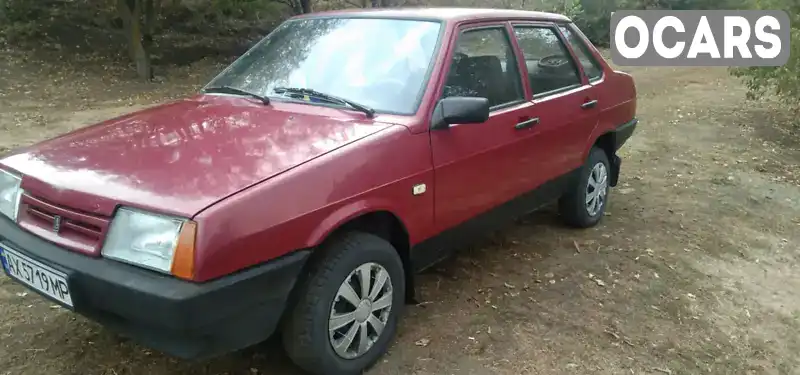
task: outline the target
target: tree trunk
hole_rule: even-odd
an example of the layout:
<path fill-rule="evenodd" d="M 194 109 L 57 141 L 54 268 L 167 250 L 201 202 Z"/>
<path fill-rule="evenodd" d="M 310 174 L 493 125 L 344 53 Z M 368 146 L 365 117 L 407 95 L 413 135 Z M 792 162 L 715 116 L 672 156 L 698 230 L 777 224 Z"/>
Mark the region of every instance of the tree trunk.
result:
<path fill-rule="evenodd" d="M 146 80 L 150 80 L 152 76 L 149 54 L 143 43 L 143 37 L 141 20 L 142 10 L 142 2 L 146 0 L 134 0 L 135 4 L 132 13 L 132 20 L 130 34 L 130 39 L 132 43 L 134 52 L 134 60 L 136 64 L 137 73 L 139 77 Z"/>
<path fill-rule="evenodd" d="M 300 0 L 289 0 L 288 3 L 291 7 L 294 14 L 303 14 L 302 4 Z"/>
<path fill-rule="evenodd" d="M 135 53 L 131 39 L 130 41 L 132 18 L 131 9 L 129 6 L 128 0 L 117 0 L 117 9 L 123 24 L 123 31 L 127 41 L 128 50 L 129 58 L 135 59 Z"/>
<path fill-rule="evenodd" d="M 128 49 L 131 59 L 135 62 L 138 76 L 143 79 L 148 80 L 152 79 L 152 70 L 148 48 L 152 40 L 152 34 L 155 15 L 155 5 L 154 0 L 117 0 L 117 4 L 118 10 L 123 21 L 123 26 L 128 42 Z M 146 18 L 144 28 L 142 24 L 142 18 L 143 12 Z"/>
<path fill-rule="evenodd" d="M 154 32 L 156 21 L 157 12 L 160 5 L 160 0 L 142 0 L 144 2 L 144 20 L 143 41 L 144 49 L 149 53 L 151 50 L 153 44 Z"/>
<path fill-rule="evenodd" d="M 299 0 L 300 4 L 300 7 L 303 14 L 312 13 L 311 0 Z"/>
<path fill-rule="evenodd" d="M 157 19 L 157 15 L 161 4 L 160 0 L 145 0 L 144 25 L 144 36 L 152 39 L 154 32 L 155 26 Z"/>

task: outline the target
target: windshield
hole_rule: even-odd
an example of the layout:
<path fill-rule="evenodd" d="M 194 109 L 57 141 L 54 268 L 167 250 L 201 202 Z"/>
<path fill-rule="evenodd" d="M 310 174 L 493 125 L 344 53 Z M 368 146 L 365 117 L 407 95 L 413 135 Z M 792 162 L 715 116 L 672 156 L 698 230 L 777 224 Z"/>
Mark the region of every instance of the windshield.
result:
<path fill-rule="evenodd" d="M 263 96 L 282 97 L 273 89 L 283 87 L 312 89 L 322 93 L 333 95 L 367 106 L 384 113 L 413 114 L 416 110 L 437 43 L 441 26 L 438 22 L 392 19 L 354 18 L 319 18 L 287 21 L 232 64 L 205 87 L 230 86 Z"/>

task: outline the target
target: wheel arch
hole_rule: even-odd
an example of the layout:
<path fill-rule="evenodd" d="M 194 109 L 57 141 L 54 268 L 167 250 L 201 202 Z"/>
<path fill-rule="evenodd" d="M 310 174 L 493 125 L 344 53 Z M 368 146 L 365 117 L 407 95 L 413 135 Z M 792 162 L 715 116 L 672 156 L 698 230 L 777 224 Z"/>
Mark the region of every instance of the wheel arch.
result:
<path fill-rule="evenodd" d="M 593 148 L 596 147 L 604 151 L 608 159 L 610 167 L 609 179 L 610 177 L 609 185 L 613 187 L 616 186 L 618 181 L 621 161 L 616 154 L 617 147 L 616 146 L 616 136 L 615 131 L 611 130 L 599 135 L 591 145 L 586 150 L 584 156 L 584 160 L 586 159 Z"/>
<path fill-rule="evenodd" d="M 395 248 L 402 262 L 405 276 L 406 301 L 412 303 L 415 297 L 414 280 L 414 269 L 410 258 L 411 238 L 404 220 L 385 202 L 376 202 L 360 201 L 340 208 L 326 218 L 308 238 L 308 248 L 313 249 L 311 257 L 306 264 L 306 268 L 314 263 L 314 259 L 320 256 L 327 242 L 346 232 L 358 231 L 373 234 L 387 241 Z"/>

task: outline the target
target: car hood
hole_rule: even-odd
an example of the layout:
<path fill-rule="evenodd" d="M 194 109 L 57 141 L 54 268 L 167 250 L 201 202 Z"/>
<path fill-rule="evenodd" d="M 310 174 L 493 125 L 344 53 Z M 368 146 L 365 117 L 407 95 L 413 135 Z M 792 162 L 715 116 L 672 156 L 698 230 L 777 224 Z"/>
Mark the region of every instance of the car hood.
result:
<path fill-rule="evenodd" d="M 1 164 L 23 175 L 23 190 L 41 199 L 91 214 L 108 216 L 121 204 L 189 217 L 220 200 L 243 189 L 326 153 L 391 126 L 332 108 L 274 101 L 268 106 L 249 99 L 222 95 L 202 95 L 162 105 L 103 122 L 17 151 L 1 160 Z"/>

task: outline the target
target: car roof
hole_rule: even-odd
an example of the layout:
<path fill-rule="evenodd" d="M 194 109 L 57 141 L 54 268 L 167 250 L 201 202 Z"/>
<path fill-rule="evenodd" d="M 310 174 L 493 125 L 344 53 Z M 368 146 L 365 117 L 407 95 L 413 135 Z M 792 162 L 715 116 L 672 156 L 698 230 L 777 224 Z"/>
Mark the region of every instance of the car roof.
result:
<path fill-rule="evenodd" d="M 439 7 L 427 7 L 423 8 L 390 8 L 368 9 L 351 9 L 317 12 L 293 17 L 297 18 L 336 17 L 394 18 L 403 19 L 426 19 L 444 21 L 459 21 L 489 19 L 519 19 L 561 22 L 570 22 L 569 18 L 563 15 L 553 13 L 534 11 L 499 9 L 473 8 Z"/>

